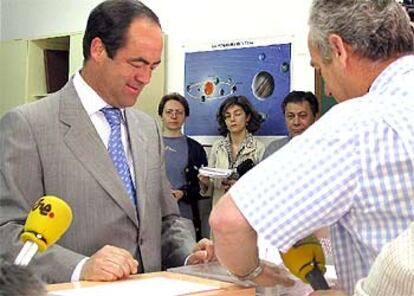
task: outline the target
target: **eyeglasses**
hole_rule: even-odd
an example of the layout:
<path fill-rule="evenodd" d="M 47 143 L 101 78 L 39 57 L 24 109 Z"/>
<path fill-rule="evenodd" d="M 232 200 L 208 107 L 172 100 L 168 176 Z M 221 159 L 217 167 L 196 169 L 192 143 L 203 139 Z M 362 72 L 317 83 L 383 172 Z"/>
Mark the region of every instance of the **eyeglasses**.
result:
<path fill-rule="evenodd" d="M 184 111 L 183 110 L 179 110 L 167 109 L 166 111 L 165 109 L 165 114 L 169 116 L 182 116 L 184 115 Z"/>

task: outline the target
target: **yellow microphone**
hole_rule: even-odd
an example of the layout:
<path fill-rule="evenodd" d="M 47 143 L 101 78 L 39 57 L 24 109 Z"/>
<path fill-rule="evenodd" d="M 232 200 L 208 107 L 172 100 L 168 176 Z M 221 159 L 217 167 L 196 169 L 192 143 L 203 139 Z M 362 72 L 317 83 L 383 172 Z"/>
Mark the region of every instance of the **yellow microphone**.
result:
<path fill-rule="evenodd" d="M 55 196 L 44 196 L 37 200 L 33 205 L 27 217 L 23 232 L 20 237 L 24 244 L 24 245 L 16 258 L 14 264 L 19 265 L 26 266 L 37 252 L 44 252 L 48 247 L 56 242 L 66 231 L 69 227 L 72 221 L 72 211 L 69 205 L 63 200 Z"/>
<path fill-rule="evenodd" d="M 310 284 L 314 290 L 328 290 L 329 286 L 326 281 L 323 275 L 326 271 L 325 264 L 325 258 L 322 246 L 315 235 L 312 234 L 294 244 L 286 253 L 280 253 L 284 264 L 290 271 L 293 274 L 304 282 Z"/>

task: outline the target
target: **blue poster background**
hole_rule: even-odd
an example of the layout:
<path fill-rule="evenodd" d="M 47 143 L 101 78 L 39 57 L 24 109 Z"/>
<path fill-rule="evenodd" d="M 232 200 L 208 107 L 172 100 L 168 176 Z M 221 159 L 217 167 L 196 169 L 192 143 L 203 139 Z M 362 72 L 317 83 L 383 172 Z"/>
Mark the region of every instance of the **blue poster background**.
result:
<path fill-rule="evenodd" d="M 185 134 L 192 136 L 207 136 L 218 135 L 217 128 L 216 113 L 223 100 L 232 95 L 245 95 L 265 120 L 256 135 L 268 136 L 283 135 L 287 134 L 283 116 L 280 106 L 283 99 L 290 91 L 291 67 L 291 43 L 251 47 L 185 53 L 185 96 L 190 106 L 190 117 L 186 120 Z"/>

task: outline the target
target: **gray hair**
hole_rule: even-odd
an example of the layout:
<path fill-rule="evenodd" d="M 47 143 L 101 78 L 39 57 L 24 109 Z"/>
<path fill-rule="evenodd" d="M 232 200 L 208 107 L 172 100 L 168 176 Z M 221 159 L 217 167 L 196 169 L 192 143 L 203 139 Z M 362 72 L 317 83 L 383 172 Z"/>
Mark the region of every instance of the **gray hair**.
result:
<path fill-rule="evenodd" d="M 370 59 L 374 61 L 387 59 L 396 55 L 413 52 L 414 48 L 414 34 L 407 14 L 398 2 L 394 0 L 313 0 L 309 20 L 309 40 L 313 46 L 319 49 L 322 59 L 326 62 L 331 61 L 331 48 L 328 41 L 329 34 L 338 34 L 345 42 L 351 46 L 353 51 L 361 57 Z"/>

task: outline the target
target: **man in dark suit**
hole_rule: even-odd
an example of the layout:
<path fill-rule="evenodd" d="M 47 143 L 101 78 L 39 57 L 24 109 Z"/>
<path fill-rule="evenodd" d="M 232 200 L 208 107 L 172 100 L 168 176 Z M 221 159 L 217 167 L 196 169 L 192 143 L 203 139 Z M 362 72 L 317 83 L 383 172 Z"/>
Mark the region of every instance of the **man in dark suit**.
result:
<path fill-rule="evenodd" d="M 97 280 L 110 281 L 124 278 L 137 272 L 159 271 L 164 267 L 182 265 L 186 259 L 189 264 L 211 259 L 213 255 L 211 242 L 202 241 L 194 247 L 195 242 L 187 225 L 179 216 L 176 202 L 169 194 L 163 157 L 162 134 L 153 118 L 129 108 L 134 105 L 140 92 L 150 80 L 152 71 L 159 65 L 163 44 L 161 27 L 157 16 L 141 2 L 133 0 L 110 0 L 101 3 L 90 13 L 83 42 L 84 66 L 60 91 L 34 103 L 16 108 L 5 115 L 0 122 L 0 253 L 14 258 L 22 246 L 19 235 L 30 207 L 37 198 L 44 195 L 55 195 L 65 200 L 73 209 L 73 223 L 68 231 L 57 244 L 35 257 L 32 263 L 37 273 L 48 283 L 81 280 Z M 112 123 L 115 117 L 119 123 Z"/>
<path fill-rule="evenodd" d="M 319 118 L 319 104 L 317 98 L 312 92 L 298 91 L 291 91 L 284 99 L 281 105 L 281 108 L 284 115 L 286 127 L 288 131 L 288 135 L 289 136 L 277 139 L 269 143 L 264 153 L 263 158 L 264 159 L 283 147 L 294 137 L 301 134 Z"/>

